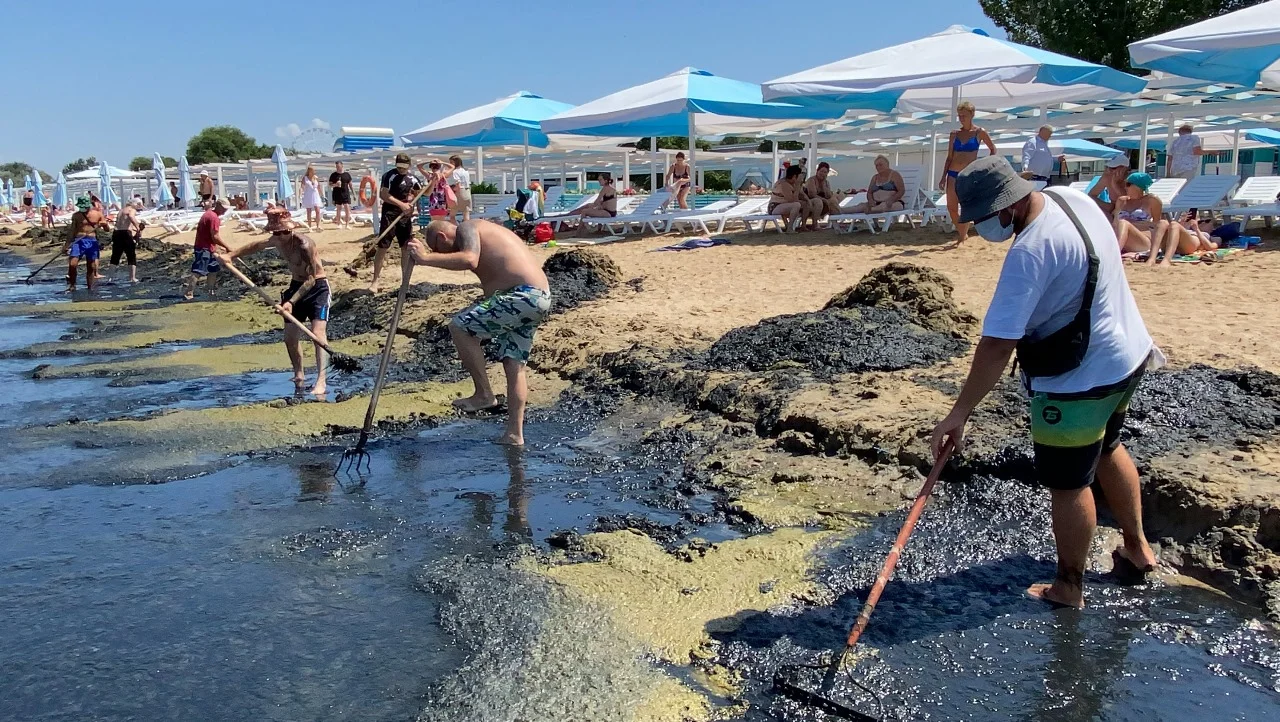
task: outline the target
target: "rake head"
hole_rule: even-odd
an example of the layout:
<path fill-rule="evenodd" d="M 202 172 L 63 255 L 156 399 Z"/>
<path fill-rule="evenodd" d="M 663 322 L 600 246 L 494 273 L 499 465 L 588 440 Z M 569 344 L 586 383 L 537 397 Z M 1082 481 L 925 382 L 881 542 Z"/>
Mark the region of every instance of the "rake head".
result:
<path fill-rule="evenodd" d="M 357 446 L 344 452 L 334 472 L 335 476 L 343 472 L 351 474 L 371 473 L 371 455 L 364 448 L 363 444 L 358 444 Z"/>
<path fill-rule="evenodd" d="M 776 671 L 773 681 L 773 691 L 806 705 L 816 708 L 829 715 L 857 722 L 880 722 L 883 718 L 883 703 L 878 694 L 862 684 L 852 675 L 851 667 L 844 667 L 845 654 L 834 656 L 826 663 L 809 665 L 802 664 L 781 667 Z M 852 684 L 875 700 L 877 711 L 875 715 L 867 714 L 831 697 L 837 676 L 843 669 Z M 803 670 L 821 670 L 825 673 L 816 689 L 808 687 L 800 680 L 807 675 Z M 807 676 L 813 676 L 811 671 Z"/>
<path fill-rule="evenodd" d="M 329 357 L 330 363 L 336 371 L 351 373 L 360 371 L 362 367 L 358 358 L 349 355 L 337 352 L 330 352 Z"/>

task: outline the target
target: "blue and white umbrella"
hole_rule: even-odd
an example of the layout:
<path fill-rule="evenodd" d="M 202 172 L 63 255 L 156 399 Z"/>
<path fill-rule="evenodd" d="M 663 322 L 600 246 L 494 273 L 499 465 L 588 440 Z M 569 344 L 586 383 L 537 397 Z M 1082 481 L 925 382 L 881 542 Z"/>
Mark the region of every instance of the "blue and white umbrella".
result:
<path fill-rule="evenodd" d="M 100 161 L 99 168 L 99 178 L 98 197 L 105 207 L 114 204 L 119 204 L 120 200 L 119 196 L 113 188 L 111 171 L 107 163 Z"/>
<path fill-rule="evenodd" d="M 59 209 L 67 207 L 68 199 L 67 182 L 64 173 L 60 171 L 57 177 L 55 188 L 52 199 L 53 206 Z"/>
<path fill-rule="evenodd" d="M 186 208 L 190 208 L 195 196 L 195 189 L 192 183 L 189 165 L 185 155 L 180 158 L 178 167 L 179 175 L 178 189 L 182 207 Z"/>
<path fill-rule="evenodd" d="M 830 104 L 847 109 L 887 110 L 894 108 L 903 112 L 951 110 L 960 98 L 986 110 L 1116 97 L 1141 92 L 1147 84 L 1143 79 L 1100 65 L 995 38 L 982 31 L 958 25 L 933 35 L 778 78 L 762 85 L 764 99 L 807 104 Z"/>
<path fill-rule="evenodd" d="M 282 146 L 277 144 L 271 158 L 275 163 L 276 167 L 277 183 L 277 200 L 282 203 L 295 195 L 293 185 L 289 178 L 287 166 L 288 159 Z"/>
<path fill-rule="evenodd" d="M 167 206 L 174 201 L 173 195 L 169 189 L 165 176 L 165 167 L 162 156 L 156 152 L 153 156 L 153 172 L 158 189 L 155 195 L 156 206 L 162 208 Z"/>
<path fill-rule="evenodd" d="M 39 171 L 37 170 L 32 173 L 32 188 L 34 192 L 34 203 L 37 208 L 43 207 L 48 204 L 43 192 L 42 179 Z"/>
<path fill-rule="evenodd" d="M 1135 66 L 1191 78 L 1252 87 L 1258 83 L 1271 88 L 1280 88 L 1280 0 L 1271 0 L 1247 8 L 1196 23 L 1130 44 L 1129 53 Z"/>
<path fill-rule="evenodd" d="M 406 134 L 401 138 L 406 145 L 417 146 L 423 145 L 468 147 L 528 144 L 533 147 L 546 148 L 550 141 L 540 127 L 542 121 L 572 108 L 572 105 L 548 99 L 526 91 L 522 91 L 484 105 L 457 113 Z"/>
<path fill-rule="evenodd" d="M 15 201 L 13 194 L 12 180 L 6 177 L 2 183 L 0 183 L 0 206 L 12 207 Z"/>

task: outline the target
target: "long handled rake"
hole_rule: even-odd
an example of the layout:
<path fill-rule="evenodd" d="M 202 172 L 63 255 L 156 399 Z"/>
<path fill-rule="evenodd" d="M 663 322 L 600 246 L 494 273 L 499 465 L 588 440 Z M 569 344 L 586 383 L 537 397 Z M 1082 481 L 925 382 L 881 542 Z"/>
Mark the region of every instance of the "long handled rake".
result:
<path fill-rule="evenodd" d="M 954 449 L 954 445 L 948 442 L 933 466 L 916 498 L 872 587 L 861 611 L 847 638 L 844 648 L 839 655 L 833 655 L 830 663 L 823 665 L 794 665 L 780 668 L 774 676 L 773 689 L 782 695 L 817 708 L 828 714 L 859 722 L 875 722 L 883 717 L 883 708 L 878 709 L 877 716 L 866 714 L 830 697 L 838 675 L 867 626 L 883 591 L 895 569 L 901 554 L 923 511 L 942 472 Z M 820 688 L 816 691 L 805 688 L 796 681 L 799 677 L 798 669 L 825 669 Z M 879 696 L 853 678 L 851 666 L 847 670 L 853 684 L 876 699 L 879 706 Z"/>
<path fill-rule="evenodd" d="M 34 280 L 36 276 L 51 264 L 63 256 L 64 252 L 60 250 L 51 258 L 33 272 L 24 280 L 27 285 L 34 285 Z"/>
<path fill-rule="evenodd" d="M 356 358 L 334 350 L 325 342 L 321 340 L 308 328 L 291 314 L 281 309 L 279 304 L 263 289 L 254 283 L 230 262 L 224 265 L 230 273 L 251 289 L 257 292 L 264 301 L 278 312 L 290 323 L 296 327 L 315 344 L 327 352 L 330 362 L 336 371 L 355 372 L 361 369 L 360 361 Z"/>

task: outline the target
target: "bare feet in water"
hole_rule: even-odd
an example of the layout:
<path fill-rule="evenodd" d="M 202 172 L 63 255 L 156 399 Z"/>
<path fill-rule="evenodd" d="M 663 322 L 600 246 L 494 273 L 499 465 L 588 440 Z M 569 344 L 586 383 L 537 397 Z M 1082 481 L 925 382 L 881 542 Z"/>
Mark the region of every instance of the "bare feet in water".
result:
<path fill-rule="evenodd" d="M 1067 607 L 1079 609 L 1085 608 L 1082 587 L 1067 584 L 1061 581 L 1056 581 L 1052 583 L 1037 583 L 1030 586 L 1027 590 L 1027 595 L 1031 597 L 1058 607 Z"/>
<path fill-rule="evenodd" d="M 322 381 L 319 381 L 310 389 L 309 394 L 318 398 L 322 398 L 326 395 L 327 389 L 326 383 Z"/>
<path fill-rule="evenodd" d="M 1141 576 L 1156 570 L 1157 560 L 1148 544 L 1143 540 L 1137 544 L 1131 544 L 1127 542 L 1113 551 L 1113 559 L 1115 570 L 1118 574 L 1136 575 Z"/>
<path fill-rule="evenodd" d="M 295 395 L 301 395 L 305 386 L 305 377 L 301 376 L 295 376 L 291 379 L 295 387 Z"/>
<path fill-rule="evenodd" d="M 524 446 L 523 436 L 514 434 L 510 432 L 507 432 L 494 440 L 495 444 L 510 446 Z"/>

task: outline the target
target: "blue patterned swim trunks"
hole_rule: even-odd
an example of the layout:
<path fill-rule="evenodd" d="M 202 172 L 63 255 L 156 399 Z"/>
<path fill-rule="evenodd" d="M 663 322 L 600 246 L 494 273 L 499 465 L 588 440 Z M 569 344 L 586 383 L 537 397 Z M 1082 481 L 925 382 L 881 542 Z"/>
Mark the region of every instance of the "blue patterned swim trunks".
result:
<path fill-rule="evenodd" d="M 499 344 L 499 358 L 512 358 L 524 364 L 528 361 L 537 326 L 545 320 L 551 308 L 551 292 L 531 286 L 522 285 L 509 290 L 496 293 L 458 313 L 453 319 L 453 324 L 480 339 L 493 339 Z"/>

